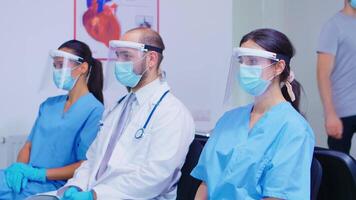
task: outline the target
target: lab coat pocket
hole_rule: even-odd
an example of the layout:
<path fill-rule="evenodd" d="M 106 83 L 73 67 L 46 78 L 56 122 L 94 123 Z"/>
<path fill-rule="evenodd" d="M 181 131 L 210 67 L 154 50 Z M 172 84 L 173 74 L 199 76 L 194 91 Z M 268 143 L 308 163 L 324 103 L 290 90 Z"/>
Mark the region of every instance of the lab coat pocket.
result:
<path fill-rule="evenodd" d="M 148 129 L 147 128 L 144 132 L 143 136 L 139 138 L 134 137 L 134 144 L 138 146 L 139 147 L 138 151 L 140 152 L 136 155 L 139 155 L 141 159 L 145 159 L 146 158 L 150 148 L 151 135 L 151 131 Z"/>

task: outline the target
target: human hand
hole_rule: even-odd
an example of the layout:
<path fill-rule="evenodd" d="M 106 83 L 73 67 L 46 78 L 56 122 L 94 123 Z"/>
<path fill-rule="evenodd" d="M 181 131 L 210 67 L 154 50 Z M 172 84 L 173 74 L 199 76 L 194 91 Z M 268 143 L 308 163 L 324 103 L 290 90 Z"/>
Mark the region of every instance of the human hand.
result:
<path fill-rule="evenodd" d="M 333 114 L 328 114 L 326 117 L 325 123 L 325 127 L 326 131 L 329 136 L 334 138 L 336 139 L 340 139 L 342 138 L 343 126 L 341 119 L 335 114 L 337 113 L 331 113 Z"/>
<path fill-rule="evenodd" d="M 78 189 L 74 187 L 70 187 L 64 194 L 61 200 L 94 200 L 93 195 L 94 194 L 90 191 L 86 192 L 79 192 L 79 190 Z"/>
<path fill-rule="evenodd" d="M 23 174 L 21 170 L 21 164 L 17 163 L 15 163 L 13 164 L 5 170 L 5 176 L 8 187 L 13 191 L 17 193 L 21 193 L 21 189 L 25 188 L 27 185 L 28 180 Z"/>

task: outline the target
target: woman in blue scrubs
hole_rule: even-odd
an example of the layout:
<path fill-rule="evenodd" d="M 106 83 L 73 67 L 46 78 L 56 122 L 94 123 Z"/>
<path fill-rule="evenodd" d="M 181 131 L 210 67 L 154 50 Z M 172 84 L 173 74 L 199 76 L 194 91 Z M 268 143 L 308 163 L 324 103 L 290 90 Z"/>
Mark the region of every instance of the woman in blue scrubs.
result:
<path fill-rule="evenodd" d="M 254 103 L 234 109 L 225 113 L 219 120 L 201 155 L 198 163 L 192 172 L 192 176 L 203 181 L 196 194 L 196 200 L 207 199 L 231 200 L 236 199 L 247 200 L 266 199 L 310 200 L 310 170 L 314 145 L 314 134 L 307 121 L 299 112 L 300 84 L 294 78 L 290 66 L 290 61 L 294 54 L 294 49 L 290 41 L 283 33 L 270 29 L 259 29 L 249 33 L 242 38 L 239 48 L 234 48 L 234 57 L 238 62 L 238 66 L 231 65 L 236 68 L 235 78 L 243 90 L 254 97 Z"/>
<path fill-rule="evenodd" d="M 104 109 L 103 104 L 103 96 L 102 92 L 103 84 L 103 74 L 101 62 L 93 58 L 91 51 L 85 43 L 75 40 L 71 40 L 61 45 L 58 49 L 50 53 L 53 72 L 53 78 L 54 82 L 57 87 L 68 91 L 68 95 L 62 95 L 49 98 L 40 105 L 38 116 L 26 143 L 19 153 L 17 162 L 12 165 L 5 170 L 0 172 L 0 199 L 4 200 L 11 199 L 23 199 L 31 195 L 56 190 L 65 184 L 65 182 L 73 176 L 74 172 L 86 158 L 86 152 L 89 147 L 95 138 L 99 129 L 101 117 Z"/>

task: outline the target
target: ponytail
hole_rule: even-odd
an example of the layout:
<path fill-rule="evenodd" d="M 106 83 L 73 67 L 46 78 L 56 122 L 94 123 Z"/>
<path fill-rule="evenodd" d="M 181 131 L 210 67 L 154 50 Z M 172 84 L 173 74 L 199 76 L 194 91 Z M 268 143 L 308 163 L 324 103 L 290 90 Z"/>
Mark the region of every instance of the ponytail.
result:
<path fill-rule="evenodd" d="M 101 61 L 98 60 L 94 58 L 91 58 L 91 61 L 89 61 L 89 68 L 87 85 L 89 90 L 96 98 L 96 99 L 102 103 L 104 103 L 104 99 L 102 91 L 103 89 L 103 72 L 102 65 Z"/>

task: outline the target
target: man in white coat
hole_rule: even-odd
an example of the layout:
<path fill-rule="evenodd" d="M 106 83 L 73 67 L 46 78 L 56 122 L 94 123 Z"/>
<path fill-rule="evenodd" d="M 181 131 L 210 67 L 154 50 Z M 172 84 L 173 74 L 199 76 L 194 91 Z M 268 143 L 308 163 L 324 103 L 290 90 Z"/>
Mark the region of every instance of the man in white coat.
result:
<path fill-rule="evenodd" d="M 185 160 L 190 145 L 194 137 L 194 123 L 190 113 L 186 108 L 171 92 L 161 73 L 160 64 L 163 58 L 162 53 L 165 47 L 159 33 L 147 28 L 136 28 L 125 33 L 120 41 L 110 41 L 110 48 L 113 56 L 108 60 L 114 64 L 116 79 L 131 90 L 104 119 L 102 127 L 96 139 L 90 147 L 87 153 L 87 160 L 76 171 L 73 178 L 69 180 L 65 186 L 58 191 L 58 195 L 67 200 L 90 200 L 94 199 L 105 200 L 144 199 L 158 199 L 163 200 L 176 199 L 176 186 L 181 174 L 180 170 Z"/>

